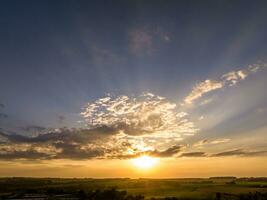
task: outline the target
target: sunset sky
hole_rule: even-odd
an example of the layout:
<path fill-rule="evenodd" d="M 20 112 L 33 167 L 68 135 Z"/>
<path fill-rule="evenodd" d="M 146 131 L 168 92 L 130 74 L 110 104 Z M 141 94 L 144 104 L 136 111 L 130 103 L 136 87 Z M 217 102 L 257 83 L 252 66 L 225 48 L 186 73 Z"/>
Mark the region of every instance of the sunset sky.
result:
<path fill-rule="evenodd" d="M 141 1 L 137 0 L 123 1 L 74 1 L 62 0 L 33 1 L 7 0 L 0 3 L 0 176 L 83 177 L 149 177 L 153 178 L 176 177 L 243 176 L 267 176 L 267 1 L 219 1 L 181 1 Z"/>

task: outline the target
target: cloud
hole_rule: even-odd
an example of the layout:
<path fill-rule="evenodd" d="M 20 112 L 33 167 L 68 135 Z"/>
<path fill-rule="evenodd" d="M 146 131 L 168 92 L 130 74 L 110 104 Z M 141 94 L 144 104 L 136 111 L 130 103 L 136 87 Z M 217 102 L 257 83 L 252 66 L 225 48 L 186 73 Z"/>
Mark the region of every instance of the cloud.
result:
<path fill-rule="evenodd" d="M 8 118 L 8 115 L 4 113 L 0 113 L 0 120 L 1 118 L 4 119 Z"/>
<path fill-rule="evenodd" d="M 156 150 L 154 151 L 149 153 L 149 155 L 157 157 L 171 157 L 175 155 L 180 152 L 183 147 L 182 145 L 176 145 L 174 146 L 173 146 L 167 149 L 162 151 L 158 151 Z"/>
<path fill-rule="evenodd" d="M 256 156 L 267 155 L 267 151 L 246 151 L 242 149 L 236 149 L 234 150 L 226 151 L 218 153 L 211 155 L 212 157 L 216 157 L 231 156 Z"/>
<path fill-rule="evenodd" d="M 59 115 L 58 118 L 59 123 L 63 123 L 65 121 L 66 117 L 62 115 Z"/>
<path fill-rule="evenodd" d="M 105 156 L 105 152 L 108 147 L 108 139 L 112 133 L 108 129 L 104 128 L 99 128 L 90 130 L 72 129 L 64 129 L 56 130 L 38 135 L 29 137 L 17 134 L 10 134 L 10 135 L 0 132 L 0 136 L 4 138 L 4 139 L 0 145 L 0 159 L 11 159 L 9 160 L 18 159 L 71 159 L 75 160 L 80 159 L 88 159 L 104 157 Z M 115 149 L 115 146 L 111 147 Z"/>
<path fill-rule="evenodd" d="M 198 152 L 200 151 L 194 152 L 188 152 L 180 154 L 179 157 L 221 157 L 236 156 L 240 156 L 244 157 L 249 156 L 265 156 L 267 155 L 267 151 L 248 151 L 241 149 L 234 149 L 236 150 L 231 150 L 218 153 L 213 154 L 209 154 L 205 152 Z"/>
<path fill-rule="evenodd" d="M 152 43 L 153 38 L 151 34 L 146 31 L 139 29 L 131 29 L 129 33 L 129 41 L 130 39 L 129 47 L 131 52 L 136 55 L 145 54 L 150 55 L 154 50 L 153 45 L 153 41 Z"/>
<path fill-rule="evenodd" d="M 202 140 L 201 140 L 197 142 L 194 144 L 192 145 L 195 147 L 203 146 L 204 145 L 209 143 L 210 142 L 206 139 Z"/>
<path fill-rule="evenodd" d="M 201 97 L 202 97 L 202 95 L 209 92 L 223 87 L 223 83 L 217 81 L 211 80 L 206 80 L 203 82 L 199 83 L 195 86 L 191 92 L 184 100 L 184 101 L 186 104 L 190 104 L 195 100 Z"/>
<path fill-rule="evenodd" d="M 226 143 L 232 140 L 228 138 L 220 138 L 222 139 L 211 140 L 211 141 L 207 139 L 201 140 L 197 142 L 194 144 L 192 145 L 195 147 L 201 147 L 205 145 L 212 145 Z"/>
<path fill-rule="evenodd" d="M 81 113 L 89 128 L 106 126 L 123 132 L 129 135 L 138 135 L 162 133 L 174 134 L 189 133 L 194 133 L 198 131 L 194 124 L 185 118 L 186 113 L 178 111 L 176 104 L 168 101 L 163 97 L 155 95 L 151 93 L 144 93 L 143 95 L 135 97 L 123 96 L 113 97 L 109 96 L 99 99 L 95 102 L 89 103 L 85 106 L 84 111 Z"/>
<path fill-rule="evenodd" d="M 1 118 L 4 119 L 8 118 L 8 115 L 4 113 L 0 113 L 0 120 Z M 5 108 L 5 105 L 1 103 L 0 104 L 0 109 L 3 108 Z"/>
<path fill-rule="evenodd" d="M 205 99 L 198 105 L 203 106 L 204 106 L 210 103 L 215 99 L 212 98 L 207 98 L 209 99 Z"/>
<path fill-rule="evenodd" d="M 60 142 L 60 141 L 64 142 L 73 143 L 85 143 L 101 138 L 101 139 L 107 136 L 111 135 L 115 133 L 114 130 L 107 127 L 97 127 L 99 128 L 87 129 L 69 129 L 65 128 L 61 129 L 57 129 L 40 134 L 36 136 L 29 137 L 18 134 L 7 134 L 0 132 L 0 135 L 5 138 L 7 138 L 10 142 L 15 143 L 37 143 L 56 142 Z"/>
<path fill-rule="evenodd" d="M 167 148 L 156 148 L 157 145 L 151 147 L 141 136 L 129 136 L 129 139 L 122 136 L 118 137 L 122 133 L 118 134 L 113 130 L 106 127 L 89 129 L 64 129 L 56 130 L 39 135 L 38 136 L 28 137 L 16 134 L 7 134 L 0 131 L 0 136 L 4 138 L 0 144 L 0 159 L 7 160 L 23 159 L 38 160 L 65 159 L 77 160 L 98 159 L 128 159 L 137 157 L 142 155 L 146 155 L 163 158 L 176 156 L 181 157 L 215 157 L 238 156 L 263 156 L 267 155 L 267 151 L 249 151 L 241 149 L 230 150 L 212 154 L 200 151 L 190 152 L 182 152 L 188 146 L 177 144 L 171 146 L 167 143 Z M 205 144 L 216 144 L 226 142 L 226 139 L 212 141 L 204 140 L 198 143 Z"/>
<path fill-rule="evenodd" d="M 101 136 L 97 135 L 93 136 L 90 134 L 86 137 L 82 136 L 77 130 L 73 130 L 73 134 L 65 131 L 60 132 L 60 135 L 48 133 L 44 135 L 32 137 L 27 137 L 19 135 L 9 135 L 2 133 L 0 134 L 9 140 L 0 144 L 0 159 L 10 160 L 17 159 L 70 159 L 74 160 L 87 159 L 126 159 L 133 158 L 146 154 L 155 157 L 170 157 L 180 152 L 183 147 L 182 145 L 176 145 L 163 150 L 158 150 L 151 148 L 139 148 L 132 143 L 132 141 L 127 142 L 123 141 L 117 141 L 109 135 L 107 136 Z M 74 134 L 76 137 L 72 138 Z"/>
<path fill-rule="evenodd" d="M 179 153 L 183 148 L 185 146 L 181 145 L 175 145 L 173 146 L 163 150 L 156 150 L 158 149 L 152 150 L 142 151 L 134 150 L 129 154 L 117 154 L 113 152 L 111 155 L 107 155 L 107 158 L 113 158 L 126 159 L 139 157 L 143 155 L 144 155 L 161 158 L 172 157 Z M 110 151 L 111 153 L 112 153 L 112 151 Z"/>
<path fill-rule="evenodd" d="M 183 153 L 180 155 L 178 156 L 181 157 L 206 157 L 207 156 L 205 152 L 186 152 L 188 153 Z"/>
<path fill-rule="evenodd" d="M 21 129 L 27 132 L 27 136 L 16 133 L 0 132 L 1 138 L 4 138 L 3 143 L 0 144 L 2 156 L 6 158 L 10 155 L 10 159 L 17 159 L 21 158 L 26 159 L 28 153 L 37 151 L 33 155 L 40 155 L 40 159 L 91 159 L 95 158 L 100 159 L 110 159 L 114 158 L 125 159 L 135 157 L 139 155 L 146 154 L 157 157 L 169 157 L 173 156 L 181 151 L 182 146 L 179 144 L 187 134 L 195 134 L 198 130 L 193 123 L 187 118 L 189 114 L 179 111 L 175 103 L 169 102 L 166 98 L 155 95 L 151 93 L 144 93 L 143 95 L 137 96 L 120 96 L 114 97 L 110 95 L 87 104 L 83 109 L 81 114 L 87 127 L 81 128 L 71 128 L 49 129 L 38 126 L 28 126 Z M 31 154 L 28 159 L 32 159 Z"/>
<path fill-rule="evenodd" d="M 220 89 L 224 87 L 234 86 L 235 85 L 239 82 L 245 79 L 251 74 L 255 73 L 261 69 L 267 67 L 267 63 L 263 63 L 261 64 L 256 64 L 250 65 L 245 69 L 236 71 L 232 71 L 225 74 L 221 76 L 222 77 L 218 80 L 212 80 L 208 79 L 195 85 L 192 90 L 184 99 L 184 103 L 187 104 L 191 104 L 195 101 L 200 98 L 207 93 L 211 92 L 212 91 Z"/>
<path fill-rule="evenodd" d="M 24 126 L 26 127 L 22 127 L 20 128 L 24 131 L 31 132 L 38 132 L 45 131 L 48 129 L 46 127 L 36 126 Z"/>
<path fill-rule="evenodd" d="M 192 152 L 188 152 L 182 153 L 178 156 L 181 157 L 220 157 L 237 156 L 245 157 L 250 156 L 265 156 L 267 155 L 267 151 L 249 151 L 242 149 L 236 149 L 232 150 L 229 150 L 213 154 L 200 151 Z"/>
<path fill-rule="evenodd" d="M 155 29 L 156 28 L 149 28 L 151 29 L 145 28 L 134 28 L 130 30 L 128 35 L 129 39 L 129 49 L 132 54 L 137 55 L 150 55 L 154 53 L 159 48 L 161 44 L 170 42 L 171 40 L 170 36 L 163 30 L 159 28 Z"/>
<path fill-rule="evenodd" d="M 211 141 L 210 144 L 217 144 L 226 143 L 230 141 L 231 139 L 226 138 L 224 139 L 220 139 Z"/>
<path fill-rule="evenodd" d="M 97 65 L 102 65 L 117 64 L 121 64 L 124 60 L 124 58 L 118 54 L 106 48 L 102 48 L 95 46 L 94 46 L 90 49 L 93 63 Z"/>

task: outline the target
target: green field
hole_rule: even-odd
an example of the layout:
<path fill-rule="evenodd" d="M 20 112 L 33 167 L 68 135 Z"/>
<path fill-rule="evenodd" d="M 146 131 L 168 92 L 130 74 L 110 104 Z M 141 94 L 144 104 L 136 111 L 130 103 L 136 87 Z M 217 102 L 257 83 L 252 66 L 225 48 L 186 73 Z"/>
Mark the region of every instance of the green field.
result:
<path fill-rule="evenodd" d="M 92 191 L 98 189 L 102 190 L 114 188 L 120 191 L 127 191 L 128 194 L 137 195 L 141 194 L 147 199 L 153 198 L 176 197 L 182 199 L 214 199 L 217 192 L 231 194 L 246 194 L 250 192 L 256 192 L 267 193 L 267 178 L 262 178 L 236 179 L 231 177 L 227 178 L 221 178 L 200 179 L 122 179 L 67 179 L 45 178 L 40 179 L 38 178 L 0 178 L 0 191 L 1 195 L 5 195 L 20 191 L 27 190 L 42 191 L 53 188 L 56 189 L 62 189 L 65 191 L 73 191 L 77 190 Z"/>

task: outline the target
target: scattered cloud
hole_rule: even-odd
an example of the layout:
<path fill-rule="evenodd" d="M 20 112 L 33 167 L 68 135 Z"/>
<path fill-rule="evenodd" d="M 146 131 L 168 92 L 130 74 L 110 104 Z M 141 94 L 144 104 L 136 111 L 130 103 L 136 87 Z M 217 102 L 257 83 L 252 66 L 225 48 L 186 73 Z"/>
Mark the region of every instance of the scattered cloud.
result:
<path fill-rule="evenodd" d="M 81 160 L 84 159 L 125 159 L 134 158 L 143 155 L 147 155 L 155 157 L 214 157 L 237 156 L 263 156 L 267 155 L 267 151 L 248 151 L 241 149 L 230 150 L 217 153 L 208 153 L 200 151 L 190 152 L 184 152 L 189 146 L 178 144 L 163 148 L 157 148 L 150 146 L 143 140 L 139 141 L 137 140 L 120 140 L 113 131 L 107 128 L 102 129 L 97 127 L 95 130 L 73 129 L 62 129 L 37 136 L 29 137 L 13 134 L 11 135 L 0 132 L 0 136 L 5 139 L 0 144 L 0 159 L 6 160 L 23 159 L 38 160 L 61 159 Z M 198 143 L 201 144 L 217 144 L 222 142 L 224 140 L 214 140 L 210 142 L 204 140 Z M 141 137 L 139 136 L 129 136 L 132 137 Z"/>
<path fill-rule="evenodd" d="M 184 133 L 194 133 L 198 131 L 194 124 L 186 118 L 185 118 L 187 114 L 183 112 L 179 112 L 175 103 L 169 102 L 166 98 L 149 93 L 144 93 L 143 95 L 136 97 L 122 96 L 116 97 L 108 96 L 86 105 L 83 112 L 81 114 L 84 118 L 89 128 L 106 126 L 123 132 L 129 135 L 140 135 L 154 133 L 152 134 L 161 133 L 169 133 L 167 134 L 175 133 L 179 134 Z"/>
<path fill-rule="evenodd" d="M 166 98 L 149 93 L 145 93 L 140 96 L 108 96 L 87 104 L 83 109 L 81 114 L 87 127 L 81 128 L 72 128 L 48 129 L 38 126 L 28 126 L 21 129 L 27 132 L 27 136 L 21 134 L 0 132 L 0 137 L 6 139 L 0 144 L 1 150 L 2 158 L 10 157 L 15 159 L 20 158 L 26 159 L 27 153 L 34 152 L 32 155 L 39 155 L 41 159 L 70 159 L 115 158 L 124 159 L 146 154 L 157 157 L 169 157 L 173 156 L 181 151 L 182 146 L 179 144 L 187 134 L 195 134 L 198 130 L 193 123 L 187 118 L 189 114 L 179 111 L 176 104 L 169 101 Z M 31 154 L 28 159 L 31 159 Z"/>
<path fill-rule="evenodd" d="M 245 79 L 249 75 L 255 73 L 261 69 L 261 68 L 265 68 L 267 67 L 267 63 L 262 63 L 264 64 L 258 64 L 248 65 L 247 69 L 229 72 L 221 76 L 222 77 L 218 80 L 212 80 L 208 79 L 195 85 L 190 93 L 185 97 L 184 102 L 186 104 L 191 104 L 195 101 L 203 96 L 203 95 L 212 91 L 220 89 L 224 87 L 234 86 L 235 85 L 239 82 Z M 206 103 L 205 101 L 204 104 Z"/>

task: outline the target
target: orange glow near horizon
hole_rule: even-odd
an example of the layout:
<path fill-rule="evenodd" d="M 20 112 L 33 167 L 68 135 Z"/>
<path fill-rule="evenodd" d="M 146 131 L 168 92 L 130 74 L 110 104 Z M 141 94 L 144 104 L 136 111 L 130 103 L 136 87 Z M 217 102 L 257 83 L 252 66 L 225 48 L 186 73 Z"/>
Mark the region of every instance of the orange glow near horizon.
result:
<path fill-rule="evenodd" d="M 140 169 L 149 169 L 155 166 L 159 161 L 159 159 L 157 158 L 151 157 L 146 155 L 142 155 L 144 156 L 141 156 L 132 160 L 132 162 L 134 165 L 135 166 Z"/>

